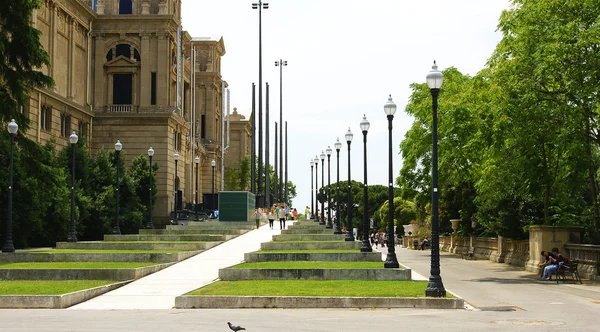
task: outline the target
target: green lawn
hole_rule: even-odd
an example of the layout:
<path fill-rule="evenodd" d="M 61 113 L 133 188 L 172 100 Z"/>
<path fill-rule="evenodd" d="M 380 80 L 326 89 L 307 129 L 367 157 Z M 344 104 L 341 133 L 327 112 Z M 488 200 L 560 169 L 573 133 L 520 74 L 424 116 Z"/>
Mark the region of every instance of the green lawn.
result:
<path fill-rule="evenodd" d="M 251 280 L 249 281 L 219 281 L 186 294 L 196 296 L 267 296 L 322 296 L 345 297 L 424 297 L 427 281 L 370 281 L 348 280 Z"/>
<path fill-rule="evenodd" d="M 354 253 L 358 253 L 361 251 L 358 249 L 323 249 L 319 250 L 316 249 L 312 250 L 261 250 L 257 252 L 260 253 L 344 253 L 349 252 Z"/>
<path fill-rule="evenodd" d="M 52 254 L 57 253 L 142 253 L 161 254 L 176 253 L 183 252 L 191 250 L 105 250 L 83 249 L 41 249 L 43 250 L 33 249 L 35 250 L 30 250 L 19 252 L 16 254 L 23 253 L 48 253 Z"/>
<path fill-rule="evenodd" d="M 360 268 L 367 268 L 371 269 L 384 268 L 384 262 L 364 262 L 356 261 L 344 262 L 332 261 L 330 262 L 326 261 L 284 261 L 280 262 L 265 262 L 245 263 L 234 266 L 231 268 L 260 269 L 288 269 L 333 268 L 346 269 L 353 268 L 357 269 Z"/>
<path fill-rule="evenodd" d="M 156 265 L 159 263 L 143 262 L 22 262 L 18 263 L 0 263 L 0 269 L 130 269 L 143 267 Z"/>
<path fill-rule="evenodd" d="M 96 280 L 66 280 L 62 281 L 50 280 L 37 281 L 23 280 L 17 280 L 13 281 L 0 281 L 0 295 L 57 295 L 64 294 L 111 284 L 115 283 L 118 281 Z"/>

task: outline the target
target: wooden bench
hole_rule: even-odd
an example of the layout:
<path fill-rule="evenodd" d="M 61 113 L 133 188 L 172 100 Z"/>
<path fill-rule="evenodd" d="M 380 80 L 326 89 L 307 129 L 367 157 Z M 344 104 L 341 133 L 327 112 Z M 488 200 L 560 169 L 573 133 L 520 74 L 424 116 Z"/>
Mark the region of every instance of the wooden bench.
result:
<path fill-rule="evenodd" d="M 474 247 L 468 247 L 470 248 L 464 250 L 461 255 L 462 259 L 474 259 Z"/>
<path fill-rule="evenodd" d="M 578 260 L 572 260 L 567 264 L 560 266 L 555 272 L 555 277 L 557 285 L 562 278 L 563 283 L 566 283 L 567 275 L 570 274 L 574 284 L 578 281 L 581 285 L 582 282 L 578 272 Z"/>

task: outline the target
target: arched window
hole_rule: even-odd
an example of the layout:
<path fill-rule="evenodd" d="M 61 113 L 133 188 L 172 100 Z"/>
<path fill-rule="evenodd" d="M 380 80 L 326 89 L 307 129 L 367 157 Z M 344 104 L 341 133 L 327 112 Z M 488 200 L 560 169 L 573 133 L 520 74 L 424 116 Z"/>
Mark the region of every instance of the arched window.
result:
<path fill-rule="evenodd" d="M 114 60 L 112 59 L 117 57 L 122 56 L 129 59 L 131 58 L 131 52 L 132 46 L 128 44 L 119 44 L 114 47 L 107 53 L 106 58 L 107 62 Z M 137 49 L 133 48 L 133 56 L 136 61 L 141 61 L 140 53 L 139 53 Z"/>

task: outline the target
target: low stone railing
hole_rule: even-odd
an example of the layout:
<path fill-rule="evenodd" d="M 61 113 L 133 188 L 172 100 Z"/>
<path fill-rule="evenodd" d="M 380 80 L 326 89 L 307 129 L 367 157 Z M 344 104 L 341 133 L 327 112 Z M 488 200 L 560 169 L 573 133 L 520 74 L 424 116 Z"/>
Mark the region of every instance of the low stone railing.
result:
<path fill-rule="evenodd" d="M 474 247 L 474 257 L 480 259 L 485 259 L 518 266 L 524 266 L 527 261 L 529 253 L 529 240 L 517 240 L 507 239 L 502 237 L 494 238 L 464 237 L 442 236 L 440 239 L 440 250 L 448 252 L 460 254 L 468 251 L 470 247 Z"/>
<path fill-rule="evenodd" d="M 564 244 L 566 255 L 571 260 L 579 260 L 578 271 L 582 278 L 588 278 L 594 280 L 600 280 L 598 268 L 600 264 L 600 245 L 578 244 Z"/>

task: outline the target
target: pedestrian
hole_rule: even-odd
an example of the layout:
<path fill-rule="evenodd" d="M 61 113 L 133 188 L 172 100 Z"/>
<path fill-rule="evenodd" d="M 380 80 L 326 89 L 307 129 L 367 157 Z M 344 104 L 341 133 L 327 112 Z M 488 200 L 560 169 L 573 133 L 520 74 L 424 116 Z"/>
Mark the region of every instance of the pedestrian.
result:
<path fill-rule="evenodd" d="M 278 206 L 277 209 L 277 217 L 279 218 L 280 226 L 280 230 L 285 229 L 285 210 L 283 206 Z"/>
<path fill-rule="evenodd" d="M 294 208 L 292 213 L 293 219 L 291 219 L 295 221 L 298 214 L 297 210 L 298 209 Z"/>
<path fill-rule="evenodd" d="M 258 229 L 260 225 L 260 221 L 262 217 L 262 210 L 261 208 L 257 208 L 256 210 L 255 208 L 255 216 L 256 228 Z"/>
<path fill-rule="evenodd" d="M 273 229 L 273 227 L 275 216 L 274 217 L 273 209 L 271 209 L 268 214 L 268 218 L 269 224 L 270 229 Z"/>

